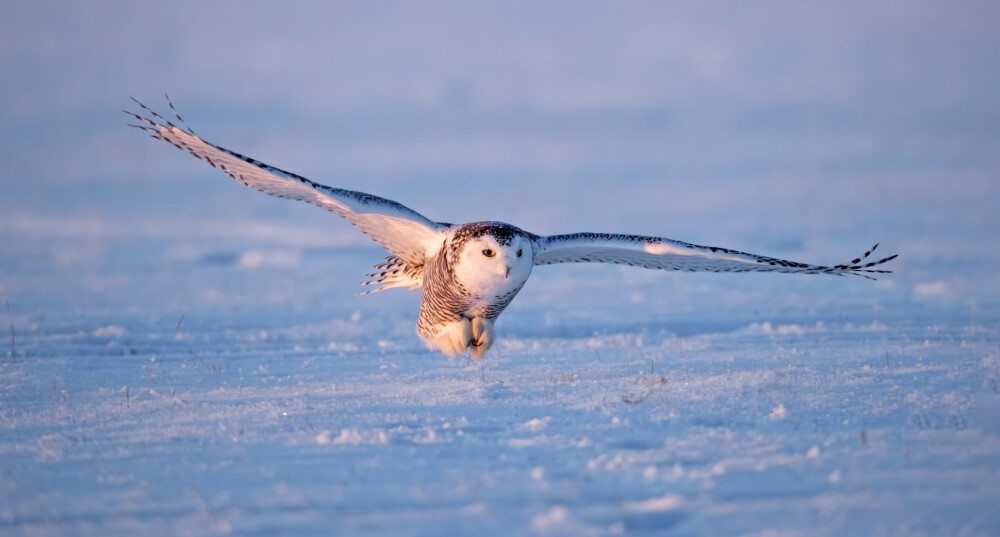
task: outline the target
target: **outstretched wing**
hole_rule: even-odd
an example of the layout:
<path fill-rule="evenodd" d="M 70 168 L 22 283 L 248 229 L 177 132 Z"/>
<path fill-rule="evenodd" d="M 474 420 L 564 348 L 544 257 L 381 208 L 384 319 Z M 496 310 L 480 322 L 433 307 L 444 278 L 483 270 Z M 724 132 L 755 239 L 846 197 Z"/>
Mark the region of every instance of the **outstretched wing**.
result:
<path fill-rule="evenodd" d="M 892 272 L 888 270 L 872 268 L 898 257 L 894 255 L 876 261 L 864 262 L 876 249 L 877 244 L 863 255 L 847 263 L 833 266 L 814 265 L 780 259 L 723 248 L 697 245 L 664 238 L 630 235 L 590 233 L 573 234 L 539 237 L 535 242 L 534 265 L 543 265 L 559 263 L 590 262 L 611 263 L 667 270 L 723 272 L 747 272 L 751 271 L 813 274 L 858 275 L 870 278 L 869 274 Z"/>
<path fill-rule="evenodd" d="M 219 169 L 245 185 L 270 195 L 307 202 L 328 210 L 344 218 L 380 245 L 412 267 L 423 266 L 428 249 L 443 241 L 442 231 L 450 226 L 432 221 L 398 202 L 361 192 L 329 187 L 295 174 L 274 167 L 203 140 L 187 127 L 181 128 L 133 98 L 149 117 L 126 111 L 140 122 L 132 126 L 151 133 L 152 137 L 168 142 Z M 174 109 L 179 123 L 185 124 Z"/>

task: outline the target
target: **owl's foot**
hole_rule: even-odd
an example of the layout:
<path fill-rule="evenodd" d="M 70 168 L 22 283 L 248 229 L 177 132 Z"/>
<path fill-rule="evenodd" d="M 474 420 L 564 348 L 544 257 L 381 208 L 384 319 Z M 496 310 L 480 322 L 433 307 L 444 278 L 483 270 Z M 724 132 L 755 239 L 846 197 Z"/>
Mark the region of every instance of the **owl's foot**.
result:
<path fill-rule="evenodd" d="M 478 317 L 471 320 L 464 319 L 447 324 L 434 336 L 426 341 L 430 349 L 437 349 L 446 354 L 453 357 L 462 352 L 469 351 L 473 359 L 477 360 L 481 359 L 496 339 L 495 331 L 492 322 L 485 318 Z"/>
<path fill-rule="evenodd" d="M 472 325 L 469 319 L 464 319 L 447 324 L 435 335 L 425 341 L 430 349 L 437 349 L 451 357 L 453 357 L 467 349 L 472 339 Z"/>
<path fill-rule="evenodd" d="M 469 350 L 474 360 L 481 359 L 496 339 L 495 330 L 491 321 L 482 317 L 476 317 L 471 321 L 472 329 L 472 340 L 469 345 Z"/>

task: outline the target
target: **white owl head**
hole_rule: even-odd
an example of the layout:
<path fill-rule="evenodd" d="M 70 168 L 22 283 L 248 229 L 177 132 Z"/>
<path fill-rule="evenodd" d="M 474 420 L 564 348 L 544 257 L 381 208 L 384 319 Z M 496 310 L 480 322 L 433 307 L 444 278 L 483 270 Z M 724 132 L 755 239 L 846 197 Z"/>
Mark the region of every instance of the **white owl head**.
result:
<path fill-rule="evenodd" d="M 533 265 L 533 257 L 532 244 L 526 233 L 515 227 L 505 224 L 487 222 L 466 225 L 456 233 L 453 244 L 457 249 L 455 261 L 452 267 L 456 277 L 468 291 L 481 295 L 501 295 L 509 291 L 520 288 L 529 276 Z"/>

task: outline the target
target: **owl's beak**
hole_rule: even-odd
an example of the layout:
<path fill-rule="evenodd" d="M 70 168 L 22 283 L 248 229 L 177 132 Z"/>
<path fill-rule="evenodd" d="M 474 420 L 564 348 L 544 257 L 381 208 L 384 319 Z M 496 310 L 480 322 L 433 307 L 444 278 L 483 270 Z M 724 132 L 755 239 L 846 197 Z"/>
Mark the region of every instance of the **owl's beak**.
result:
<path fill-rule="evenodd" d="M 509 264 L 505 264 L 504 266 L 505 270 L 505 277 L 509 277 L 509 274 L 511 267 Z"/>

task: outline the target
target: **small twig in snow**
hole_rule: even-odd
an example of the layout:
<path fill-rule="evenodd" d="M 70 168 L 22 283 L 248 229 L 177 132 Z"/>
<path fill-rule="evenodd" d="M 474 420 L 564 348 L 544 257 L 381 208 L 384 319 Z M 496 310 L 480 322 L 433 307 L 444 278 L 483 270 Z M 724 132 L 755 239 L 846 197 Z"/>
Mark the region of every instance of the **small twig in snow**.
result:
<path fill-rule="evenodd" d="M 16 347 L 15 332 L 12 317 L 11 306 L 10 308 L 9 300 L 6 300 L 6 303 L 8 311 L 9 322 L 11 337 L 11 355 L 12 361 L 16 359 Z"/>
<path fill-rule="evenodd" d="M 185 318 L 185 314 L 182 314 L 173 332 L 170 343 L 172 344 Z"/>
<path fill-rule="evenodd" d="M 176 336 L 182 324 L 186 317 L 186 314 L 182 314 L 177 323 L 170 339 L 164 352 L 165 355 L 170 350 L 176 339 Z M 196 356 L 199 361 L 205 366 L 207 370 L 213 372 L 221 370 L 221 361 L 219 365 L 209 365 L 204 359 L 199 356 Z"/>
<path fill-rule="evenodd" d="M 207 363 L 204 359 L 199 356 L 198 355 L 198 360 L 205 366 L 208 371 L 213 372 L 219 371 L 221 367 L 221 363 L 218 365 L 211 365 Z"/>

